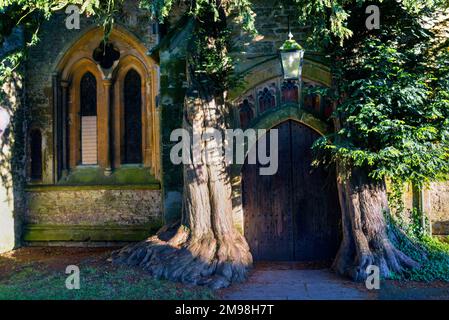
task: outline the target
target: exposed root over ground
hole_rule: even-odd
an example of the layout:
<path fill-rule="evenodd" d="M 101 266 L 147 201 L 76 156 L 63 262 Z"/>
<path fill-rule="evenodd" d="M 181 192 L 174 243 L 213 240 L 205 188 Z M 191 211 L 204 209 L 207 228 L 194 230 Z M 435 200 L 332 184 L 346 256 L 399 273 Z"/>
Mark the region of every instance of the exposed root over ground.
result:
<path fill-rule="evenodd" d="M 243 236 L 236 232 L 230 237 L 216 238 L 212 232 L 199 238 L 192 238 L 188 229 L 179 225 L 168 228 L 164 228 L 156 235 L 142 242 L 128 246 L 113 253 L 111 259 L 113 263 L 140 267 L 156 278 L 161 278 L 193 285 L 204 285 L 214 289 L 228 287 L 231 283 L 245 281 L 248 270 L 252 265 L 252 257 L 247 244 Z"/>

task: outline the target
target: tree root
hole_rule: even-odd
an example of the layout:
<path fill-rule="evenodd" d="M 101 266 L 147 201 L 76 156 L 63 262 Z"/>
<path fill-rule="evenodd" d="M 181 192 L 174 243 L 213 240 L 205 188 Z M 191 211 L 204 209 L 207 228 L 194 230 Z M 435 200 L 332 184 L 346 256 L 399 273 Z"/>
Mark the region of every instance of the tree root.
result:
<path fill-rule="evenodd" d="M 230 237 L 226 237 L 222 239 L 216 239 L 212 233 L 195 239 L 190 236 L 189 230 L 181 226 L 174 232 L 168 228 L 162 230 L 156 235 L 142 242 L 125 247 L 120 250 L 113 252 L 111 259 L 112 263 L 130 266 L 136 266 L 142 268 L 155 278 L 160 278 L 192 285 L 207 286 L 213 289 L 228 287 L 232 283 L 241 282 L 245 280 L 249 269 L 252 265 L 252 258 L 248 246 L 240 234 L 236 233 Z"/>
<path fill-rule="evenodd" d="M 337 273 L 348 276 L 355 281 L 365 281 L 370 274 L 367 271 L 369 266 L 378 266 L 381 278 L 390 278 L 394 274 L 399 274 L 408 269 L 420 268 L 420 264 L 394 246 L 391 240 L 387 237 L 379 237 L 376 239 L 371 239 L 368 246 L 361 246 L 360 243 L 352 246 L 342 246 L 339 251 L 332 267 Z M 425 260 L 425 255 L 423 252 L 422 256 Z"/>

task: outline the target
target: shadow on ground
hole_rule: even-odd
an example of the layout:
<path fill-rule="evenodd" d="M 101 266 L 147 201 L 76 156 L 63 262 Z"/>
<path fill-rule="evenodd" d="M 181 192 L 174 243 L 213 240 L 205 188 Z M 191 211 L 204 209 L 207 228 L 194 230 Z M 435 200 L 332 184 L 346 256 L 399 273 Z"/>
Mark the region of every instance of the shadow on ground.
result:
<path fill-rule="evenodd" d="M 0 255 L 0 300 L 152 300 L 174 300 L 211 299 L 215 297 L 212 291 L 205 288 L 191 287 L 167 281 L 153 279 L 150 275 L 139 268 L 116 266 L 107 261 L 114 248 L 69 248 L 47 247 L 45 248 L 23 248 Z M 68 290 L 65 285 L 67 277 L 66 268 L 69 264 L 79 266 L 80 274 L 80 290 Z"/>
<path fill-rule="evenodd" d="M 327 264 L 320 264 L 306 265 L 298 263 L 258 263 L 252 271 L 247 282 L 221 291 L 220 295 L 223 299 L 230 300 L 257 300 L 261 299 L 276 300 L 358 300 L 373 299 L 372 294 L 364 288 L 361 284 L 357 284 L 336 275 L 327 268 L 323 268 Z"/>
<path fill-rule="evenodd" d="M 371 299 L 398 300 L 419 300 L 426 299 L 445 300 L 449 299 L 449 282 L 433 282 L 429 283 L 417 282 L 382 281 L 380 290 L 367 290 L 363 283 L 356 283 L 332 273 L 328 267 L 328 263 L 319 264 L 283 263 L 257 263 L 251 272 L 247 282 L 214 292 L 206 288 L 187 286 L 162 280 L 156 280 L 140 269 L 113 265 L 106 260 L 114 248 L 69 248 L 48 247 L 44 248 L 24 248 L 0 255 L 0 300 L 62 299 L 67 300 L 89 300 L 93 299 L 108 300 L 128 299 L 133 300 L 159 299 L 174 300 L 208 299 L 267 300 L 358 300 Z M 68 265 L 77 265 L 80 269 L 81 289 L 69 291 L 65 286 L 66 275 L 65 270 Z"/>
<path fill-rule="evenodd" d="M 380 290 L 368 290 L 364 283 L 355 283 L 332 272 L 326 264 L 308 265 L 296 263 L 256 263 L 255 267 L 251 272 L 247 282 L 220 291 L 219 296 L 226 300 L 257 300 L 261 299 L 268 300 L 378 300 L 449 300 L 449 283 L 441 282 L 424 283 L 420 282 L 380 281 Z"/>

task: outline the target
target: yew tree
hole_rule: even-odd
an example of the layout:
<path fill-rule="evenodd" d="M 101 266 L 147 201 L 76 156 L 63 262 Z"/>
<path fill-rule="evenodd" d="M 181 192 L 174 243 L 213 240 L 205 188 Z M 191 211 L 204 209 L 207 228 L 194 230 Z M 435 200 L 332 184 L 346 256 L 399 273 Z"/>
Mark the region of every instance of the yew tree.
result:
<path fill-rule="evenodd" d="M 182 217 L 180 223 L 164 228 L 155 236 L 137 245 L 132 245 L 114 254 L 112 261 L 132 265 L 139 265 L 156 277 L 163 277 L 168 279 L 218 288 L 227 286 L 231 283 L 243 281 L 249 268 L 252 264 L 252 258 L 249 247 L 244 237 L 234 226 L 230 171 L 223 152 L 213 152 L 220 149 L 224 150 L 226 142 L 215 139 L 203 139 L 201 146 L 190 146 L 190 164 L 183 164 L 183 196 Z M 232 62 L 227 53 L 229 44 L 227 22 L 227 17 L 230 12 L 239 12 L 245 21 L 243 26 L 250 31 L 252 27 L 252 13 L 247 1 L 197 0 L 190 3 L 185 12 L 194 25 L 186 59 L 188 88 L 186 93 L 183 114 L 183 128 L 192 136 L 202 137 L 209 129 L 219 130 L 223 137 L 226 129 L 226 116 L 229 112 L 226 102 L 226 91 L 229 87 L 233 67 Z M 150 8 L 156 17 L 163 19 L 169 14 L 172 7 L 172 1 L 144 2 L 144 6 Z M 205 159 L 214 153 L 214 158 Z M 195 157 L 201 157 L 200 161 L 196 161 Z"/>
<path fill-rule="evenodd" d="M 398 241 L 408 241 L 394 226 L 387 223 L 390 213 L 387 197 L 385 179 L 389 179 L 396 185 L 411 183 L 420 188 L 432 181 L 447 179 L 449 164 L 448 118 L 449 114 L 447 59 L 448 38 L 436 36 L 438 26 L 448 20 L 447 9 L 448 1 L 429 1 L 411 0 L 403 1 L 387 0 L 375 2 L 355 1 L 312 2 L 305 0 L 297 0 L 301 20 L 312 26 L 310 39 L 325 52 L 334 63 L 332 67 L 334 83 L 328 94 L 335 102 L 334 122 L 335 133 L 318 141 L 314 148 L 320 156 L 316 163 L 323 165 L 330 162 L 336 163 L 338 170 L 338 182 L 343 228 L 343 240 L 333 266 L 337 272 L 351 276 L 355 280 L 366 279 L 368 265 L 377 265 L 383 277 L 399 274 L 408 268 L 418 268 L 419 264 L 398 249 Z M 379 29 L 367 29 L 365 9 L 368 4 L 378 6 L 381 17 Z"/>

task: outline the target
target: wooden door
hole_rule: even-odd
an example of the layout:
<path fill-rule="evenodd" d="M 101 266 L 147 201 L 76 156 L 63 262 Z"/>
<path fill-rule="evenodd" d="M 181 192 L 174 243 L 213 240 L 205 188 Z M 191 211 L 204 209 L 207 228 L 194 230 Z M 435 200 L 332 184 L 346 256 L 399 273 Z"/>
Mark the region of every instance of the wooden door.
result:
<path fill-rule="evenodd" d="M 335 178 L 335 174 L 323 169 L 312 168 L 312 145 L 320 135 L 308 127 L 293 121 L 287 121 L 274 128 L 278 130 L 279 161 L 278 172 L 272 176 L 261 176 L 259 172 L 260 164 L 245 164 L 242 173 L 242 194 L 244 214 L 244 231 L 255 260 L 298 261 L 322 261 L 331 259 L 335 256 L 340 240 L 340 213 Z M 269 137 L 261 139 L 259 143 L 271 144 Z M 256 152 L 258 148 L 254 147 L 250 152 Z"/>

